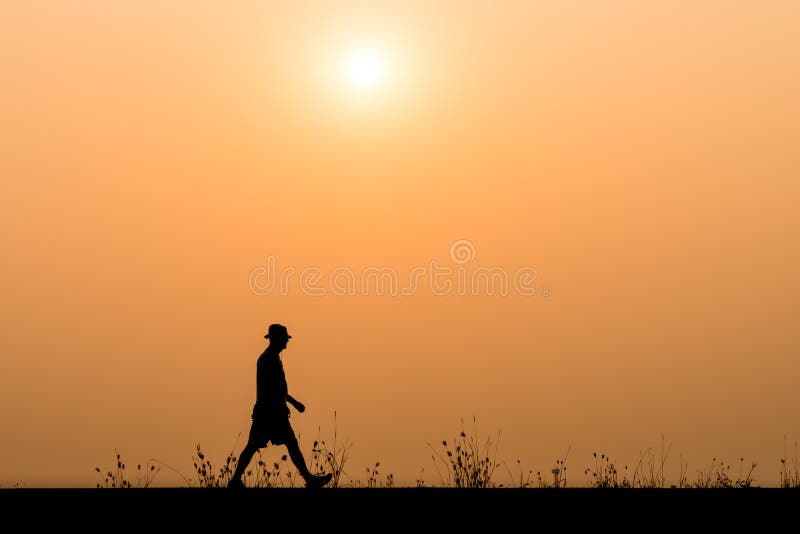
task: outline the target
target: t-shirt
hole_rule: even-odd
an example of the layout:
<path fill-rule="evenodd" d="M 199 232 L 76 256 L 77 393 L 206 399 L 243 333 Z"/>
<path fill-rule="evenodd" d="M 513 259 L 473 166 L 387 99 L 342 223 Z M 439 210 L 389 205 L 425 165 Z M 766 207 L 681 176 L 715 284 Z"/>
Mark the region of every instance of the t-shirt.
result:
<path fill-rule="evenodd" d="M 288 413 L 288 408 L 286 405 L 288 392 L 288 388 L 282 364 L 279 353 L 270 352 L 267 348 L 257 360 L 257 404 L 261 409 L 278 413 Z"/>

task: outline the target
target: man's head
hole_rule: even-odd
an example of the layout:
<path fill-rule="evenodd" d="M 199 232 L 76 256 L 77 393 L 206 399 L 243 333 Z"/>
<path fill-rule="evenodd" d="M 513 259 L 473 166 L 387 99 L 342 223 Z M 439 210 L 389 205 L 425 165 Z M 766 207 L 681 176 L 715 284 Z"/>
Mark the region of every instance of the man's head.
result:
<path fill-rule="evenodd" d="M 268 333 L 264 337 L 270 341 L 270 347 L 279 350 L 279 351 L 285 349 L 289 340 L 292 336 L 289 335 L 286 327 L 280 324 L 272 324 L 269 326 Z"/>

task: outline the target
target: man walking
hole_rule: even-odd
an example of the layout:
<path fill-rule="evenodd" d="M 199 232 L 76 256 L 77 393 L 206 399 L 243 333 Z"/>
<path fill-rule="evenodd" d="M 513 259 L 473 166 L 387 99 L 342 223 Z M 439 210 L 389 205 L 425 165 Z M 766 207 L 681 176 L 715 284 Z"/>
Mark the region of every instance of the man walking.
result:
<path fill-rule="evenodd" d="M 305 406 L 288 394 L 288 389 L 280 354 L 286 347 L 291 338 L 285 326 L 278 324 L 271 324 L 265 337 L 271 343 L 257 360 L 257 397 L 252 416 L 252 424 L 247 444 L 241 454 L 235 471 L 228 485 L 229 488 L 243 488 L 242 476 L 256 451 L 266 446 L 270 442 L 276 445 L 286 444 L 291 459 L 305 481 L 307 487 L 322 487 L 331 480 L 333 474 L 312 475 L 308 469 L 293 430 L 289 422 L 289 410 L 287 402 L 302 414 L 305 410 Z"/>

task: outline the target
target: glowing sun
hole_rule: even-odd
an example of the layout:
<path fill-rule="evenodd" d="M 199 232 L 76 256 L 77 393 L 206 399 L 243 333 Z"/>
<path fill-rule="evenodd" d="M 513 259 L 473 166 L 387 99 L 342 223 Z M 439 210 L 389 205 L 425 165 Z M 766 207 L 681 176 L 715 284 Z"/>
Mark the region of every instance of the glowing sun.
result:
<path fill-rule="evenodd" d="M 382 62 L 380 57 L 373 53 L 369 52 L 359 52 L 350 59 L 348 67 L 349 74 L 351 81 L 360 86 L 365 87 L 369 87 L 374 85 L 380 80 L 382 72 Z"/>

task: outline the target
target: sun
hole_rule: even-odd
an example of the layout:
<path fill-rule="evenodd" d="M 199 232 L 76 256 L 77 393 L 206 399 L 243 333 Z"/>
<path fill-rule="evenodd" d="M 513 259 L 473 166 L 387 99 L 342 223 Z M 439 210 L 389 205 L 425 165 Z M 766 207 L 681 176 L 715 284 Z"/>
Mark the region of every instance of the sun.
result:
<path fill-rule="evenodd" d="M 380 57 L 374 53 L 370 52 L 358 52 L 352 56 L 349 62 L 348 69 L 351 81 L 357 85 L 363 87 L 369 87 L 373 86 L 379 82 L 382 74 L 382 62 Z"/>

